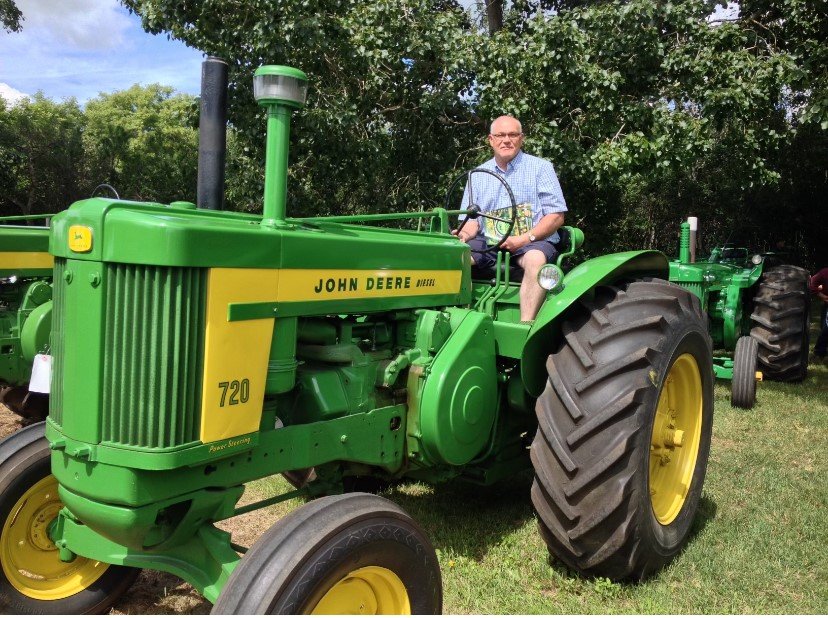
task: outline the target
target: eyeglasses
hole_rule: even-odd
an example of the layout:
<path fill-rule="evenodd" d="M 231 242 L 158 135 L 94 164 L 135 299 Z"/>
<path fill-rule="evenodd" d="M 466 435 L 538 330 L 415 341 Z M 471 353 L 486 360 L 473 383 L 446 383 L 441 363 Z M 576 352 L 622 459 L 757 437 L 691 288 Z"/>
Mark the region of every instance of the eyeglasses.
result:
<path fill-rule="evenodd" d="M 503 133 L 491 134 L 491 137 L 499 141 L 502 141 L 508 138 L 512 140 L 515 140 L 523 136 L 523 132 L 511 132 L 509 133 Z"/>

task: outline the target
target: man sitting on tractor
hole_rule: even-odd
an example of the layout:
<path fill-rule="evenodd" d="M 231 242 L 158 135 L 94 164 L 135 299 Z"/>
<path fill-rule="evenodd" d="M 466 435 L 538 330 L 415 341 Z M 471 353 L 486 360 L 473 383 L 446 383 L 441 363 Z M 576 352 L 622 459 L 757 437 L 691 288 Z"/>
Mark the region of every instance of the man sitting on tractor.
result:
<path fill-rule="evenodd" d="M 531 322 L 535 317 L 543 301 L 545 292 L 537 282 L 538 271 L 544 265 L 555 260 L 558 253 L 553 243 L 558 241 L 557 231 L 563 224 L 567 207 L 553 166 L 549 161 L 524 153 L 521 149 L 524 139 L 520 120 L 504 114 L 491 124 L 488 140 L 495 156 L 479 167 L 496 173 L 509 184 L 519 207 L 514 227 L 500 247 L 510 252 L 524 272 L 520 292 L 521 321 Z M 477 207 L 480 211 L 494 214 L 504 218 L 510 218 L 507 191 L 502 183 L 487 174 L 478 174 L 466 184 L 461 208 Z M 469 220 L 459 230 L 458 237 L 477 251 L 485 250 L 488 240 L 499 237 L 497 222 L 490 219 Z M 477 268 L 484 269 L 495 265 L 493 252 L 473 252 L 472 258 Z"/>

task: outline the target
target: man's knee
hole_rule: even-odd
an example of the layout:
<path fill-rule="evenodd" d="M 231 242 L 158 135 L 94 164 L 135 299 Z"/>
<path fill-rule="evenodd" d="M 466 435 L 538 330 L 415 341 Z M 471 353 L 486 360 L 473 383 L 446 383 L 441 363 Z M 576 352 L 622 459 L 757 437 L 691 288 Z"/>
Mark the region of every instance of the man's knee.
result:
<path fill-rule="evenodd" d="M 530 250 L 520 257 L 520 265 L 526 272 L 538 270 L 547 263 L 546 257 L 542 251 L 536 250 Z"/>

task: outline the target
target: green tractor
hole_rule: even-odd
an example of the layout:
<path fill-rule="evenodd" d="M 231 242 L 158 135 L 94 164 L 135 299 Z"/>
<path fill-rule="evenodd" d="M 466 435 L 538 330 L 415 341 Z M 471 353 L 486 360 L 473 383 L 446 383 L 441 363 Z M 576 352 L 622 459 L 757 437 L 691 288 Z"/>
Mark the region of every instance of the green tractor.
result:
<path fill-rule="evenodd" d="M 454 478 L 485 486 L 534 468 L 531 494 L 541 535 L 553 556 L 579 573 L 619 580 L 644 579 L 672 560 L 686 543 L 699 503 L 710 449 L 713 414 L 712 347 L 699 297 L 667 281 L 669 260 L 657 251 L 628 251 L 582 262 L 567 273 L 550 264 L 540 274 L 548 295 L 533 325 L 519 321 L 519 287 L 498 269 L 493 278 L 473 278 L 469 247 L 450 234 L 453 216 L 478 213 L 440 208 L 424 213 L 289 219 L 285 211 L 290 113 L 304 104 L 307 78 L 295 68 L 268 66 L 255 71 L 254 96 L 268 111 L 263 216 L 103 198 L 83 200 L 53 218 L 49 249 L 54 258 L 51 397 L 48 420 L 13 434 L 0 447 L 0 609 L 14 613 L 80 613 L 106 610 L 146 567 L 182 577 L 215 604 L 213 613 L 440 613 L 443 588 L 437 556 L 427 535 L 409 515 L 385 498 L 361 492 L 342 493 L 349 479 L 445 481 Z M 216 522 L 301 495 L 313 498 L 278 522 L 249 548 L 239 546 Z M 245 483 L 282 472 L 299 488 L 239 507 Z M 571 227 L 561 253 L 572 254 L 584 235 Z M 388 221 L 423 220 L 423 231 L 392 229 Z"/>
<path fill-rule="evenodd" d="M 756 399 L 756 382 L 765 378 L 785 382 L 801 381 L 806 377 L 809 346 L 809 319 L 808 272 L 803 268 L 777 263 L 772 254 L 750 254 L 748 249 L 727 245 L 714 247 L 707 259 L 695 260 L 695 242 L 698 220 L 693 216 L 681 225 L 680 257 L 670 262 L 670 281 L 685 287 L 698 297 L 708 318 L 708 325 L 714 349 L 723 350 L 727 355 L 713 357 L 716 377 L 732 381 L 731 402 L 735 407 L 752 408 Z"/>
<path fill-rule="evenodd" d="M 48 411 L 48 397 L 37 390 L 48 390 L 48 386 L 30 391 L 29 386 L 33 363 L 49 362 L 40 355 L 48 354 L 51 323 L 53 257 L 48 253 L 49 233 L 48 226 L 28 226 L 16 224 L 21 220 L 39 219 L 43 217 L 5 217 L 0 220 L 0 402 L 29 422 L 43 421 Z"/>

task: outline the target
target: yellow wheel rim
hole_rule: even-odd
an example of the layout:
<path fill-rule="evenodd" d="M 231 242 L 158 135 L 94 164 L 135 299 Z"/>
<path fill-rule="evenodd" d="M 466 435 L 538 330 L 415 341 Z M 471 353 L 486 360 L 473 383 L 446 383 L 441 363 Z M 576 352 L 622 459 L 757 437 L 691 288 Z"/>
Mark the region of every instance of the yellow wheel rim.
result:
<path fill-rule="evenodd" d="M 29 488 L 12 508 L 0 534 L 0 555 L 3 572 L 13 587 L 25 596 L 39 600 L 52 601 L 67 598 L 86 589 L 103 575 L 110 565 L 80 557 L 68 563 L 60 561 L 57 549 L 48 536 L 48 528 L 63 506 L 58 495 L 58 482 L 50 475 Z"/>
<path fill-rule="evenodd" d="M 375 615 L 379 614 L 411 615 L 410 604 L 406 588 L 398 576 L 394 572 L 382 567 L 370 566 L 355 570 L 339 581 L 326 593 L 311 613 L 333 615 Z"/>
<path fill-rule="evenodd" d="M 649 488 L 653 512 L 660 524 L 667 525 L 673 522 L 681 511 L 692 481 L 700 446 L 703 410 L 703 399 L 701 378 L 697 362 L 691 354 L 683 354 L 676 359 L 666 376 L 659 399 L 653 425 L 649 471 Z"/>

